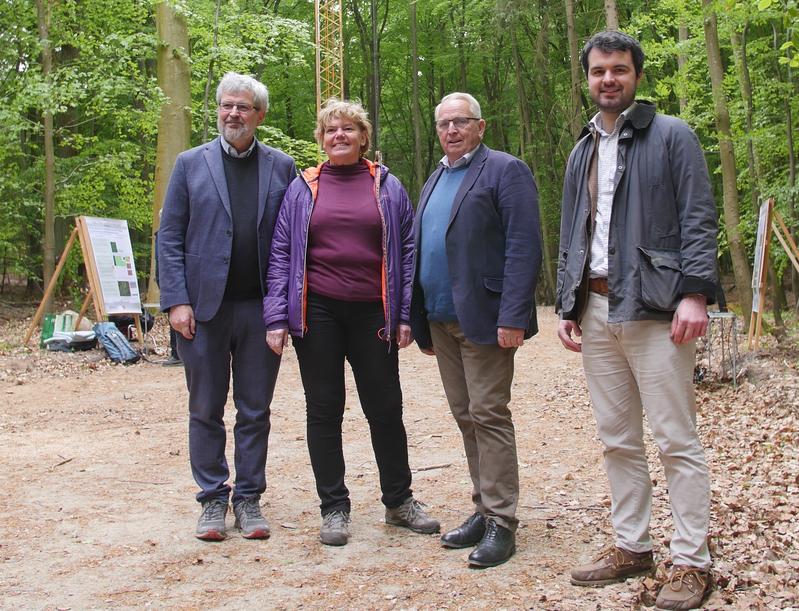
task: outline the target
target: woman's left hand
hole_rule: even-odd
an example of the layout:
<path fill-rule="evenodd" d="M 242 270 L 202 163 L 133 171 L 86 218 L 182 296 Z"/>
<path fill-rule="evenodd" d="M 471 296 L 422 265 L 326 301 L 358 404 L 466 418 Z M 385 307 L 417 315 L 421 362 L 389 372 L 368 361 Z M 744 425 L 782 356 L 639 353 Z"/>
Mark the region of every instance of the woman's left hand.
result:
<path fill-rule="evenodd" d="M 404 348 L 410 345 L 413 341 L 413 339 L 410 326 L 406 324 L 399 324 L 397 328 L 397 342 L 400 349 Z"/>

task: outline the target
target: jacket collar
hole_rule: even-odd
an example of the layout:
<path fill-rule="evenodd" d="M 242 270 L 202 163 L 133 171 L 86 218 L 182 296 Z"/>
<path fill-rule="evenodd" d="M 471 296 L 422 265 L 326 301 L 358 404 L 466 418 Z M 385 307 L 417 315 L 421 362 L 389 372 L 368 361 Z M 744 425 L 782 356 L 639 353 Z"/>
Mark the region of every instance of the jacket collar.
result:
<path fill-rule="evenodd" d="M 302 171 L 301 175 L 311 190 L 313 200 L 316 200 L 318 189 L 318 181 L 324 161 L 316 166 L 310 167 Z M 375 177 L 377 164 L 367 158 L 363 157 L 362 159 L 366 164 L 369 169 L 371 177 Z M 381 175 L 380 179 L 381 187 L 389 171 L 387 166 L 380 164 Z"/>
<path fill-rule="evenodd" d="M 647 128 L 652 121 L 656 113 L 656 108 L 654 103 L 644 100 L 636 100 L 636 104 L 630 109 L 623 127 L 631 123 L 633 128 L 638 130 Z M 584 138 L 586 135 L 590 134 L 590 129 L 587 124 L 583 129 L 580 135 L 580 139 Z"/>

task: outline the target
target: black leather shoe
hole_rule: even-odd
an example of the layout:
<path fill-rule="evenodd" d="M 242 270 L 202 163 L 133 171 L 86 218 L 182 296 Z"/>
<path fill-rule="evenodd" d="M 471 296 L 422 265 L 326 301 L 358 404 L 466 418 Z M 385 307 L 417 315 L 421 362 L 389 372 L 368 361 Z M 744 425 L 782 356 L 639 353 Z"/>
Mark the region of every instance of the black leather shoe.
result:
<path fill-rule="evenodd" d="M 486 521 L 483 515 L 478 512 L 476 512 L 465 521 L 461 526 L 446 533 L 441 537 L 441 543 L 443 547 L 456 549 L 474 546 L 482 539 L 486 528 Z"/>
<path fill-rule="evenodd" d="M 489 567 L 496 566 L 505 562 L 515 553 L 515 534 L 510 530 L 497 524 L 493 519 L 489 518 L 486 522 L 486 528 L 484 536 L 469 556 L 468 561 L 470 565 L 481 567 Z"/>

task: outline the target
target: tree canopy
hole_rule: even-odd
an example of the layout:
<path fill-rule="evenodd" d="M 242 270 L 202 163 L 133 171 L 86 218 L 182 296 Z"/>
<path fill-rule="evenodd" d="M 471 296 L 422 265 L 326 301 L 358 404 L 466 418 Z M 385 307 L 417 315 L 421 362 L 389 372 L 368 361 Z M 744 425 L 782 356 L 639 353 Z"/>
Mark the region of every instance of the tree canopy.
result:
<path fill-rule="evenodd" d="M 583 125 L 594 113 L 581 72 L 575 72 L 573 48 L 617 18 L 620 29 L 640 39 L 647 56 L 639 96 L 655 101 L 661 111 L 682 117 L 696 130 L 706 153 L 722 219 L 720 266 L 732 272 L 736 232 L 740 232 L 741 254 L 751 262 L 757 223 L 757 197 L 773 196 L 789 227 L 797 227 L 796 122 L 799 111 L 799 8 L 796 0 L 616 0 L 565 0 L 561 3 L 538 0 L 343 0 L 345 96 L 362 100 L 372 112 L 378 107 L 380 147 L 385 161 L 414 197 L 441 156 L 432 124 L 434 107 L 443 95 L 456 89 L 471 92 L 482 103 L 488 145 L 521 157 L 532 167 L 539 185 L 546 252 L 540 296 L 553 297 L 562 175 L 578 123 Z M 148 271 L 158 120 L 164 96 L 156 77 L 157 37 L 154 17 L 157 0 L 5 0 L 0 3 L 0 197 L 0 249 L 4 270 L 37 285 L 42 280 L 45 225 L 46 114 L 53 122 L 56 252 L 74 215 L 87 214 L 128 219 L 141 271 Z M 270 87 L 270 110 L 258 137 L 296 157 L 299 167 L 317 163 L 319 150 L 311 138 L 315 120 L 314 6 L 307 0 L 174 0 L 171 8 L 186 21 L 191 79 L 191 145 L 216 135 L 214 91 L 220 76 L 229 69 L 254 75 Z M 718 42 L 719 88 L 711 87 L 712 59 L 708 53 L 707 24 L 715 17 Z M 720 98 L 727 105 L 732 166 L 722 173 L 725 139 L 717 108 Z M 779 290 L 791 276 L 790 263 L 780 249 L 774 249 Z M 37 7 L 49 10 L 49 29 L 44 39 Z M 48 72 L 43 61 L 48 44 L 53 60 Z M 724 178 L 732 181 L 732 193 L 723 193 Z M 373 45 L 377 45 L 377 80 L 374 76 Z M 377 19 L 373 41 L 372 13 Z M 794 273 L 794 295 L 799 286 Z"/>

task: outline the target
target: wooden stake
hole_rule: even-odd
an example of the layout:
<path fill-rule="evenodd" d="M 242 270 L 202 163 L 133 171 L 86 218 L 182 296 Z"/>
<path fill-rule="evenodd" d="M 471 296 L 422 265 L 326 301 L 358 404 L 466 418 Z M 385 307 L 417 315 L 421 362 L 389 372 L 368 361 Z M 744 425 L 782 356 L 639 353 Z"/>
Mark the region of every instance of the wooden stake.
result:
<path fill-rule="evenodd" d="M 66 262 L 68 255 L 78 233 L 77 225 L 71 233 L 63 251 L 61 257 L 50 281 L 46 289 L 42 299 L 24 339 L 23 344 L 28 345 L 35 328 L 40 322 L 47 304 L 54 290 L 61 272 Z"/>
<path fill-rule="evenodd" d="M 799 271 L 799 249 L 793 239 L 779 212 L 774 210 L 774 219 L 772 222 L 772 227 L 775 234 L 798 273 Z"/>
<path fill-rule="evenodd" d="M 86 311 L 91 300 L 93 295 L 92 289 L 90 287 L 81 307 L 78 317 L 75 323 L 75 329 L 77 330 L 80 323 L 85 315 Z"/>

